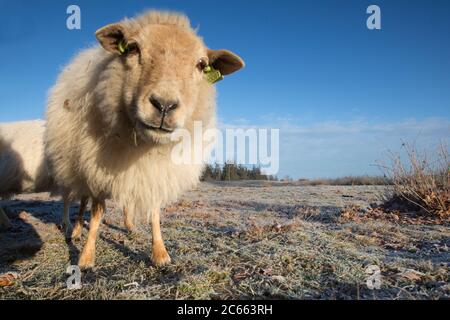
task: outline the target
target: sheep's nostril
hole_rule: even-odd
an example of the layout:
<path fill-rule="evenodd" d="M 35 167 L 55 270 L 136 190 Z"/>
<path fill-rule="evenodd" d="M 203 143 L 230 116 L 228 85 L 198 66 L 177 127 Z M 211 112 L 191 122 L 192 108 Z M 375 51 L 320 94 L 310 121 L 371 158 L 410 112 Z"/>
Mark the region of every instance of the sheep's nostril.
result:
<path fill-rule="evenodd" d="M 159 100 L 155 96 L 151 96 L 150 99 L 149 98 L 151 104 L 157 109 L 161 112 L 163 111 L 163 108 Z"/>
<path fill-rule="evenodd" d="M 149 99 L 151 104 L 160 112 L 162 113 L 171 111 L 177 108 L 179 105 L 178 101 L 172 100 L 168 100 L 157 97 L 155 95 L 151 95 Z"/>
<path fill-rule="evenodd" d="M 167 105 L 167 111 L 171 111 L 177 108 L 179 104 L 177 104 L 179 103 L 174 101 Z"/>

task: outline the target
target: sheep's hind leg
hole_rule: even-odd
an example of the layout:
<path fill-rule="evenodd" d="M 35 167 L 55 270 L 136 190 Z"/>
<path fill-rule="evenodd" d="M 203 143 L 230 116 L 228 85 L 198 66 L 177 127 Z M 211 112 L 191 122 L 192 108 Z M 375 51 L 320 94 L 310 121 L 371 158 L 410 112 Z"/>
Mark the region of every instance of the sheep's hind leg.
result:
<path fill-rule="evenodd" d="M 72 239 L 77 239 L 81 237 L 83 228 L 83 221 L 84 213 L 85 213 L 89 198 L 87 197 L 82 197 L 80 201 L 80 205 L 79 210 L 75 224 L 71 236 Z"/>
<path fill-rule="evenodd" d="M 128 231 L 133 232 L 135 228 L 133 223 L 129 214 L 128 208 L 126 207 L 123 208 L 124 218 L 124 223 Z"/>
<path fill-rule="evenodd" d="M 89 268 L 94 267 L 95 263 L 96 240 L 97 240 L 99 225 L 100 227 L 102 217 L 105 211 L 106 206 L 104 200 L 93 199 L 91 211 L 91 216 L 89 230 L 87 240 L 80 257 L 78 262 L 79 268 Z"/>
<path fill-rule="evenodd" d="M 64 201 L 63 218 L 62 224 L 66 239 L 70 239 L 72 227 L 70 220 L 70 208 L 71 202 L 69 198 L 68 197 L 64 197 Z"/>
<path fill-rule="evenodd" d="M 171 260 L 169 254 L 168 254 L 163 242 L 160 227 L 160 208 L 152 210 L 152 262 L 157 266 L 162 266 L 170 263 Z"/>

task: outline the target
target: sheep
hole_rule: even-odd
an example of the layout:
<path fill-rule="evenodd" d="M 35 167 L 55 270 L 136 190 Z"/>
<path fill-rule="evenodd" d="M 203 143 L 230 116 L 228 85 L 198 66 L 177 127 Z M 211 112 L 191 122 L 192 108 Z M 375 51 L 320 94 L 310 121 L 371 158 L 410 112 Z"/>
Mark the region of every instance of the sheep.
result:
<path fill-rule="evenodd" d="M 0 124 L 0 198 L 7 198 L 17 193 L 30 192 L 37 190 L 42 190 L 49 187 L 50 181 L 47 168 L 44 163 L 43 159 L 44 152 L 43 137 L 45 125 L 43 121 L 36 120 L 34 121 L 25 121 L 13 123 L 6 123 Z M 0 224 L 3 228 L 8 229 L 12 226 L 4 210 L 0 206 Z"/>
<path fill-rule="evenodd" d="M 0 198 L 7 198 L 15 194 L 23 193 L 42 192 L 51 192 L 53 189 L 52 179 L 49 173 L 47 162 L 44 153 L 44 134 L 46 125 L 44 120 L 32 120 L 30 121 L 24 121 L 0 124 Z M 77 218 L 75 227 L 70 237 L 70 223 L 68 215 L 61 223 L 66 230 L 67 237 L 77 238 L 81 236 L 83 216 L 87 206 L 88 198 L 82 198 L 80 202 L 80 207 Z M 0 224 L 7 228 L 12 226 L 4 210 L 0 206 Z M 125 225 L 130 232 L 135 228 L 129 218 L 128 211 L 124 207 L 124 219 Z"/>
<path fill-rule="evenodd" d="M 24 121 L 12 123 L 4 123 L 0 124 L 0 198 L 7 198 L 17 193 L 40 191 L 50 188 L 51 182 L 44 160 L 44 149 L 43 138 L 45 127 L 45 121 L 35 120 L 33 121 Z M 0 206 L 0 225 L 7 229 L 11 227 L 11 223 L 3 209 Z"/>
<path fill-rule="evenodd" d="M 45 122 L 41 120 L 34 120 L 30 121 L 25 121 L 0 124 L 0 197 L 8 197 L 14 194 L 20 193 L 48 191 L 51 187 L 51 179 L 44 158 L 44 144 L 43 140 L 45 128 Z"/>
<path fill-rule="evenodd" d="M 215 87 L 211 85 L 210 70 L 228 75 L 242 68 L 245 64 L 240 57 L 228 50 L 209 50 L 191 27 L 189 19 L 181 13 L 150 11 L 139 16 L 108 25 L 96 31 L 96 37 L 100 45 L 84 50 L 63 70 L 49 94 L 47 108 L 46 152 L 52 172 L 65 203 L 64 216 L 73 198 L 91 197 L 92 201 L 91 219 L 87 239 L 77 264 L 83 269 L 95 266 L 95 245 L 101 220 L 105 210 L 105 200 L 111 198 L 123 206 L 128 206 L 132 220 L 145 217 L 152 222 L 152 261 L 157 267 L 170 263 L 170 257 L 165 247 L 160 228 L 160 210 L 198 183 L 204 164 L 195 162 L 179 164 L 171 160 L 171 150 L 176 144 L 173 138 L 179 130 L 194 131 L 194 122 L 201 122 L 204 129 L 212 129 L 216 127 L 215 104 Z"/>
<path fill-rule="evenodd" d="M 53 188 L 52 181 L 48 168 L 44 153 L 44 143 L 45 121 L 41 120 L 32 120 L 30 121 L 24 121 L 0 124 L 0 197 L 7 198 L 15 194 L 39 192 L 51 192 Z M 0 208 L 0 220 L 5 221 L 3 224 L 9 227 L 12 226 L 2 208 Z M 71 225 L 66 221 L 62 221 L 63 226 Z M 80 210 L 86 210 L 84 205 Z"/>

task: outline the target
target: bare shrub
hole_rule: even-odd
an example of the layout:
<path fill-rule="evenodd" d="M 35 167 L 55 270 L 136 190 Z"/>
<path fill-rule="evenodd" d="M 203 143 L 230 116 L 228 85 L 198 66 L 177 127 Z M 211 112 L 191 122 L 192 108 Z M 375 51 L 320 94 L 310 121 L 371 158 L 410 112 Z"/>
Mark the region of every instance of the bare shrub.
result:
<path fill-rule="evenodd" d="M 443 143 L 440 144 L 435 153 L 431 156 L 424 151 L 420 152 L 414 144 L 407 143 L 403 143 L 402 147 L 406 155 L 406 159 L 397 153 L 389 152 L 389 163 L 380 165 L 384 172 L 393 181 L 393 196 L 390 202 L 399 202 L 430 215 L 442 218 L 450 216 L 450 162 L 449 151 L 447 145 Z"/>

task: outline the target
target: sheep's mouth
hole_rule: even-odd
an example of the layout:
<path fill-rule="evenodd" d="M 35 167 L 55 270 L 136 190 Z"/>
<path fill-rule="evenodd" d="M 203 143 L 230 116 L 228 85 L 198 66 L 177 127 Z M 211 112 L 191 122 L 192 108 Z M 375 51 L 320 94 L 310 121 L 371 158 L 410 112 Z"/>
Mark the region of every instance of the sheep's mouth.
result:
<path fill-rule="evenodd" d="M 163 127 L 163 122 L 160 127 L 152 125 L 146 123 L 142 121 L 139 121 L 140 125 L 143 127 L 148 130 L 167 133 L 171 133 L 175 130 L 173 129 Z"/>

